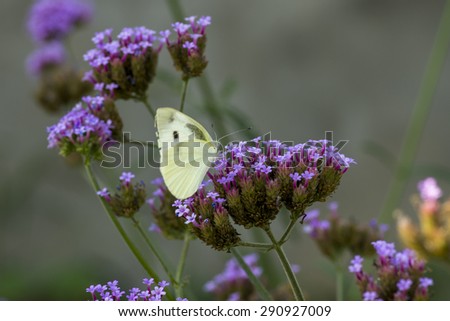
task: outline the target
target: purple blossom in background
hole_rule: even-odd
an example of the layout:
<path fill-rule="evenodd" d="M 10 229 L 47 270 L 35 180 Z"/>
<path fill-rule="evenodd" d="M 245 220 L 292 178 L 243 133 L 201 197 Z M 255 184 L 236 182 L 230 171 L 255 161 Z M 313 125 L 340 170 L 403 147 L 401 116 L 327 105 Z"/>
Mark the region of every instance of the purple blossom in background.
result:
<path fill-rule="evenodd" d="M 151 286 L 154 282 L 154 280 L 145 278 L 142 283 L 146 286 L 146 290 L 142 290 L 136 287 L 130 289 L 125 297 L 127 301 L 162 301 L 162 300 L 166 294 L 165 289 L 171 283 L 164 281 L 160 281 L 152 290 Z M 111 282 L 107 282 L 107 285 L 101 285 L 101 284 L 89 286 L 86 290 L 86 292 L 91 294 L 92 300 L 97 301 L 119 301 L 124 298 L 125 292 L 120 289 L 117 279 Z M 177 301 L 187 301 L 187 299 L 183 298 L 177 298 Z"/>
<path fill-rule="evenodd" d="M 66 56 L 65 50 L 62 44 L 58 42 L 53 42 L 46 44 L 33 51 L 28 57 L 26 63 L 26 67 L 28 74 L 35 76 L 40 75 L 46 68 L 59 65 L 65 62 Z"/>
<path fill-rule="evenodd" d="M 434 177 L 429 177 L 418 183 L 418 189 L 421 197 L 423 201 L 437 201 L 442 195 L 442 191 L 438 185 L 436 179 L 432 178 Z"/>
<path fill-rule="evenodd" d="M 378 297 L 376 292 L 372 291 L 368 291 L 363 293 L 363 300 L 366 301 L 373 301 L 377 300 Z"/>
<path fill-rule="evenodd" d="M 248 287 L 252 287 L 244 270 L 239 265 L 234 258 L 226 262 L 225 269 L 204 285 L 204 290 L 210 293 L 214 293 L 218 299 L 229 300 L 238 300 L 242 299 L 240 293 L 248 291 Z M 259 258 L 257 254 L 250 254 L 243 257 L 244 260 L 256 277 L 261 277 L 263 270 L 258 264 L 258 260 Z"/>
<path fill-rule="evenodd" d="M 422 288 L 427 289 L 428 287 L 433 285 L 433 280 L 429 278 L 425 278 L 427 277 L 423 278 L 420 278 L 420 282 L 419 286 Z"/>
<path fill-rule="evenodd" d="M 412 284 L 412 280 L 408 279 L 402 279 L 398 281 L 397 286 L 398 290 L 401 291 L 408 291 Z"/>
<path fill-rule="evenodd" d="M 77 27 L 90 21 L 92 16 L 93 10 L 92 5 L 84 1 L 72 0 L 36 0 L 30 10 L 27 25 L 29 33 L 34 40 L 39 43 L 55 40 L 59 40 L 65 37 Z"/>
<path fill-rule="evenodd" d="M 348 268 L 348 270 L 352 273 L 358 273 L 362 271 L 362 264 L 364 260 L 361 256 L 357 255 L 351 260 L 351 264 Z"/>
<path fill-rule="evenodd" d="M 434 284 L 432 280 L 422 276 L 425 272 L 425 262 L 419 259 L 413 250 L 407 249 L 397 252 L 393 243 L 390 243 L 380 240 L 372 243 L 377 253 L 374 264 L 376 271 L 376 275 L 372 276 L 363 271 L 361 266 L 362 260 L 358 255 L 354 257 L 349 267 L 349 271 L 354 274 L 364 300 L 427 300 L 429 297 L 428 287 Z"/>

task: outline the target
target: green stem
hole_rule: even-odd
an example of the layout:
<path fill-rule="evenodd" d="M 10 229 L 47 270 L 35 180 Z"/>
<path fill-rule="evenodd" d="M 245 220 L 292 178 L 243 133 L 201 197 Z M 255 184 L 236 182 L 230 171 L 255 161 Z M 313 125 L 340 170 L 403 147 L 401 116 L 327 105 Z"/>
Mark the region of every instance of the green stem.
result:
<path fill-rule="evenodd" d="M 183 270 L 184 270 L 187 254 L 188 252 L 191 239 L 191 236 L 189 232 L 186 232 L 185 234 L 183 247 L 182 250 L 176 273 L 175 279 L 177 284 L 176 287 L 176 296 L 178 297 L 182 297 L 183 295 L 183 289 L 184 285 L 182 281 Z"/>
<path fill-rule="evenodd" d="M 300 301 L 305 301 L 304 296 L 297 280 L 287 257 L 282 247 L 276 240 L 272 232 L 268 226 L 264 230 L 270 239 L 272 243 L 285 272 L 287 278 L 289 282 L 294 295 L 295 300 Z"/>
<path fill-rule="evenodd" d="M 289 237 L 292 232 L 293 228 L 294 228 L 297 221 L 297 219 L 294 219 L 292 217 L 285 231 L 280 239 L 278 243 L 281 245 L 282 245 L 287 241 Z"/>
<path fill-rule="evenodd" d="M 339 301 L 344 301 L 344 275 L 342 267 L 337 261 L 335 265 L 336 271 L 336 300 Z"/>
<path fill-rule="evenodd" d="M 180 112 L 183 112 L 185 100 L 186 95 L 189 81 L 189 79 L 187 79 L 183 81 L 182 91 L 181 96 L 180 108 Z"/>
<path fill-rule="evenodd" d="M 147 98 L 146 97 L 139 100 L 145 105 L 145 106 L 152 116 L 154 119 L 155 117 L 155 112 Z"/>
<path fill-rule="evenodd" d="M 132 220 L 139 233 L 142 237 L 152 252 L 158 260 L 160 263 L 163 269 L 173 284 L 176 285 L 176 283 L 175 279 L 171 273 L 166 262 L 165 261 L 150 239 L 147 234 L 142 228 L 138 220 L 137 220 L 133 217 L 132 216 Z"/>
<path fill-rule="evenodd" d="M 268 291 L 258 278 L 256 277 L 241 255 L 236 248 L 231 248 L 231 252 L 237 261 L 240 266 L 246 273 L 250 281 L 253 285 L 254 286 L 256 291 L 262 300 L 267 301 L 273 301 L 273 299 Z"/>
<path fill-rule="evenodd" d="M 147 263 L 143 256 L 138 249 L 133 243 L 126 233 L 114 213 L 112 213 L 111 209 L 103 198 L 99 197 L 103 208 L 110 218 L 112 222 L 119 232 L 121 236 L 131 251 L 142 266 L 146 271 L 151 278 L 159 279 L 157 274 Z M 85 169 L 89 180 L 95 192 L 99 191 L 100 189 L 99 185 L 91 169 L 90 165 L 85 165 Z"/>
<path fill-rule="evenodd" d="M 432 102 L 445 60 L 450 40 L 450 1 L 447 1 L 444 8 L 440 24 L 427 66 L 415 106 L 414 106 L 404 141 L 394 173 L 394 177 L 388 190 L 387 198 L 380 216 L 380 221 L 387 221 L 401 200 L 409 178 L 412 172 L 414 161 L 425 125 L 432 106 Z"/>
<path fill-rule="evenodd" d="M 273 246 L 272 244 L 259 243 L 251 242 L 241 242 L 237 245 L 244 247 L 247 247 L 256 248 L 264 250 L 270 250 L 274 247 Z"/>
<path fill-rule="evenodd" d="M 177 0 L 167 0 L 166 3 L 168 4 L 169 10 L 171 14 L 173 19 L 177 21 L 183 21 L 185 15 L 181 6 L 180 2 Z"/>

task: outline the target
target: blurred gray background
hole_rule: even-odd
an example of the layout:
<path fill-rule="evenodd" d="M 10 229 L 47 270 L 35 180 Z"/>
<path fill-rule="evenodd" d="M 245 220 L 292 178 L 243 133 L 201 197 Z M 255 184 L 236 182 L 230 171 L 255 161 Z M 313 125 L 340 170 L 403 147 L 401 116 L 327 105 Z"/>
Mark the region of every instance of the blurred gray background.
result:
<path fill-rule="evenodd" d="M 298 142 L 323 138 L 325 131 L 333 131 L 335 140 L 350 140 L 342 152 L 359 162 L 345 175 L 332 200 L 339 202 L 341 215 L 367 221 L 379 214 L 391 179 L 391 171 L 368 145 L 379 144 L 396 157 L 416 98 L 445 1 L 367 0 L 303 0 L 299 1 L 239 0 L 220 1 L 191 0 L 182 2 L 187 15 L 211 15 L 213 24 L 208 29 L 207 55 L 209 62 L 207 73 L 216 92 L 228 81 L 233 80 L 237 86 L 230 102 L 240 110 L 248 123 L 262 132 L 272 131 L 273 138 Z M 55 150 L 47 150 L 46 127 L 56 122 L 59 117 L 45 112 L 34 103 L 32 96 L 37 81 L 26 76 L 23 62 L 35 46 L 26 33 L 25 20 L 31 1 L 2 0 L 0 14 L 2 48 L 0 52 L 1 87 L 0 130 L 0 297 L 11 300 L 90 299 L 84 292 L 88 285 L 118 278 L 124 288 L 137 286 L 145 274 L 102 210 L 81 169 L 68 166 Z M 173 20 L 164 1 L 145 1 L 95 0 L 95 17 L 92 23 L 72 35 L 70 45 L 82 69 L 89 69 L 81 55 L 93 46 L 90 40 L 95 32 L 111 27 L 117 32 L 123 27 L 143 25 L 154 30 L 168 29 Z M 449 98 L 450 65 L 446 63 L 417 157 L 417 164 L 449 167 Z M 322 257 L 312 241 L 298 232 L 286 247 L 292 262 L 301 265 L 299 282 L 310 299 L 334 299 L 334 277 L 332 265 Z M 219 272 L 230 255 L 215 252 L 195 240 L 189 254 L 186 270 L 197 298 L 208 298 L 202 292 L 202 285 Z M 154 139 L 153 122 L 142 105 L 121 102 L 118 107 L 125 121 L 125 129 L 132 131 L 134 138 Z M 149 90 L 153 106 L 169 106 L 178 104 L 179 94 L 169 89 L 163 82 L 156 80 Z M 211 121 L 194 109 L 200 100 L 195 79 L 190 84 L 185 111 L 205 124 Z M 175 265 L 182 243 L 155 236 L 155 240 Z M 416 170 L 401 205 L 406 212 L 413 213 L 407 196 L 415 192 L 416 181 L 432 174 L 422 170 Z M 282 280 L 281 269 L 275 257 L 265 258 L 270 273 L 278 273 L 274 280 Z M 139 176 L 147 182 L 158 174 L 156 169 L 138 170 Z M 158 68 L 171 71 L 171 61 L 164 50 Z M 150 224 L 149 209 L 145 206 L 139 215 L 143 222 Z M 435 289 L 441 299 L 449 299 L 442 284 L 436 284 Z M 441 278 L 448 280 L 449 272 L 435 267 Z M 445 179 L 437 177 L 447 196 L 449 189 Z M 392 230 L 387 239 L 396 240 Z"/>

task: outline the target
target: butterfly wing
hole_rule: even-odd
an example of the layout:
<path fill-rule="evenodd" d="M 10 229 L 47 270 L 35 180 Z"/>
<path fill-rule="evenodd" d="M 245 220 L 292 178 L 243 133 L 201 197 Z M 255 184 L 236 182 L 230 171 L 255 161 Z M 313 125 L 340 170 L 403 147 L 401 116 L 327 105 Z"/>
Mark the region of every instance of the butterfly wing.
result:
<path fill-rule="evenodd" d="M 158 141 L 158 145 L 160 153 L 160 170 L 165 183 L 170 192 L 176 197 L 180 199 L 184 199 L 194 194 L 197 190 L 209 168 L 211 162 L 217 153 L 217 148 L 210 135 L 202 125 L 190 117 L 182 113 L 175 109 L 166 107 L 157 109 L 155 120 L 157 129 Z"/>

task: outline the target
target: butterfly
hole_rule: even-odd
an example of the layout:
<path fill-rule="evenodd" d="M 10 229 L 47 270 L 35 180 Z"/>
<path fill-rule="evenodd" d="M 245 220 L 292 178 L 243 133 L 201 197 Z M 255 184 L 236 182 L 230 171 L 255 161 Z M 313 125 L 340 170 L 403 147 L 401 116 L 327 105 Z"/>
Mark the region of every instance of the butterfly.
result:
<path fill-rule="evenodd" d="M 160 152 L 160 170 L 164 181 L 169 191 L 178 199 L 184 199 L 190 197 L 197 191 L 212 163 L 216 159 L 218 151 L 217 144 L 203 126 L 195 120 L 183 113 L 173 108 L 167 107 L 157 108 L 155 119 L 155 124 L 157 131 L 159 154 Z"/>

